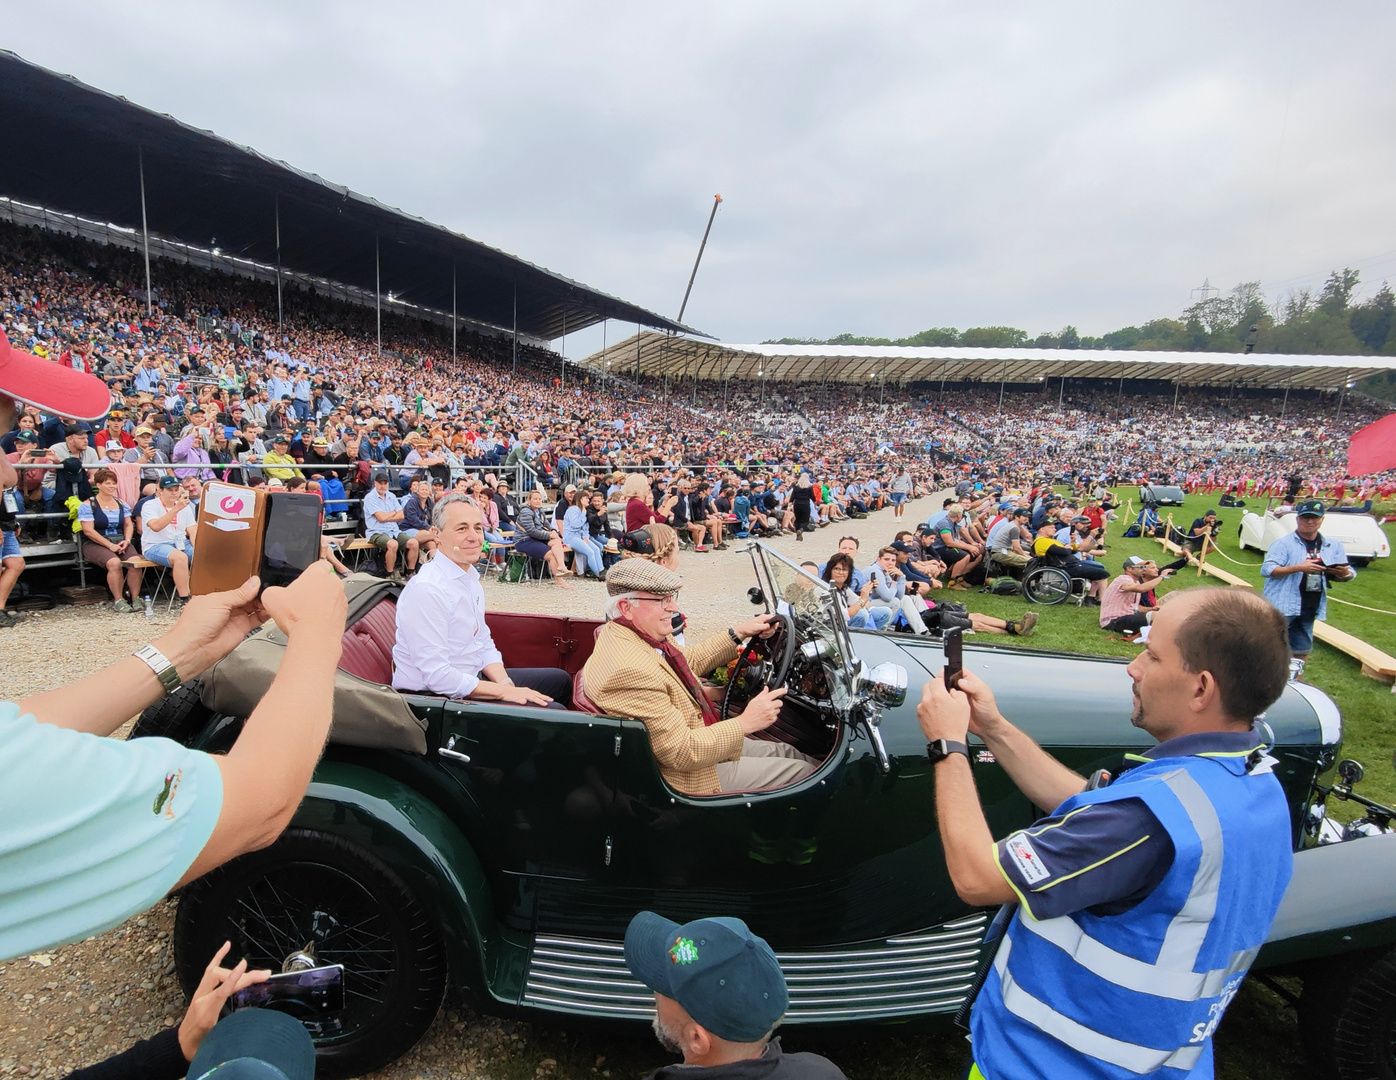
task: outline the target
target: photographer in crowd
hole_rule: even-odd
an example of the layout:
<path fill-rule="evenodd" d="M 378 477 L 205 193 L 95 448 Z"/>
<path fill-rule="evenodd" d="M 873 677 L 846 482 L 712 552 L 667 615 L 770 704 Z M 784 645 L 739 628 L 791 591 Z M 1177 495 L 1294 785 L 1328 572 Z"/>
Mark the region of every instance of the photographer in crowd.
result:
<path fill-rule="evenodd" d="M 1123 572 L 1108 585 L 1102 599 L 1099 620 L 1101 628 L 1107 631 L 1128 635 L 1138 634 L 1151 621 L 1156 607 L 1142 603 L 1173 572 L 1169 570 L 1160 571 L 1154 563 L 1137 556 L 1128 556 L 1123 562 Z"/>
<path fill-rule="evenodd" d="M 1300 678 L 1313 644 L 1313 623 L 1326 617 L 1328 583 L 1351 581 L 1356 575 L 1340 542 L 1323 536 L 1320 529 L 1326 511 L 1321 500 L 1311 499 L 1296 504 L 1296 530 L 1276 540 L 1268 549 L 1261 567 L 1264 595 L 1287 620 L 1287 638 L 1292 655 L 1291 678 Z"/>
<path fill-rule="evenodd" d="M 280 834 L 301 800 L 329 729 L 333 677 L 340 655 L 346 608 L 344 593 L 327 565 L 318 563 L 287 588 L 269 588 L 259 597 L 255 577 L 236 590 L 192 599 L 171 631 L 136 653 L 78 682 L 0 705 L 0 739 L 6 747 L 0 771 L 0 961 L 96 934 L 151 906 L 171 890 L 238 855 L 268 845 Z M 104 738 L 164 695 L 219 661 L 270 615 L 288 638 L 285 662 L 228 754 L 214 757 L 161 738 L 120 741 Z M 102 381 L 12 349 L 0 335 L 0 427 L 13 427 L 18 400 L 80 416 L 101 415 L 110 402 Z M 0 488 L 16 481 L 11 463 L 0 459 Z"/>
<path fill-rule="evenodd" d="M 1159 741 L 1104 786 L 1091 787 L 1003 717 L 988 685 L 966 669 L 952 690 L 939 677 L 927 681 L 917 713 L 934 771 L 936 815 L 948 871 L 960 899 L 977 906 L 1007 905 L 1008 926 L 970 1016 L 975 1077 L 1047 1080 L 1066 1077 L 1211 1076 L 1211 1037 L 1269 930 L 1293 870 L 1288 804 L 1255 721 L 1284 690 L 1287 659 L 1284 618 L 1251 591 L 1198 588 L 1170 595 L 1154 620 L 1146 648 L 1127 668 L 1134 685 L 1133 723 Z M 1055 808 L 1035 825 L 994 842 L 977 795 L 966 733 L 977 735 L 1033 806 Z"/>
<path fill-rule="evenodd" d="M 229 970 L 219 966 L 232 945 L 226 941 L 207 967 L 179 1025 L 167 1029 L 102 1062 L 70 1073 L 64 1080 L 178 1080 L 183 1077 L 206 1077 L 225 1064 L 233 1064 L 225 1073 L 231 1078 L 261 1077 L 267 1080 L 312 1080 L 315 1066 L 315 1048 L 305 1024 L 285 1013 L 255 1007 L 232 1012 L 220 1021 L 220 1014 L 234 994 L 247 987 L 265 982 L 271 973 L 265 970 L 248 970 L 245 959 Z"/>

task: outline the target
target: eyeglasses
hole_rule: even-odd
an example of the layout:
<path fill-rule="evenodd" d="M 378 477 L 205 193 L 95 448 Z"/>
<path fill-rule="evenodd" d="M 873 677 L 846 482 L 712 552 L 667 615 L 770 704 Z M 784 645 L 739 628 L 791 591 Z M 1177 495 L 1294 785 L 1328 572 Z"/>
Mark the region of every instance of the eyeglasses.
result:
<path fill-rule="evenodd" d="M 666 596 L 658 597 L 641 596 L 631 597 L 631 600 L 653 602 L 666 606 L 677 605 L 677 592 Z"/>

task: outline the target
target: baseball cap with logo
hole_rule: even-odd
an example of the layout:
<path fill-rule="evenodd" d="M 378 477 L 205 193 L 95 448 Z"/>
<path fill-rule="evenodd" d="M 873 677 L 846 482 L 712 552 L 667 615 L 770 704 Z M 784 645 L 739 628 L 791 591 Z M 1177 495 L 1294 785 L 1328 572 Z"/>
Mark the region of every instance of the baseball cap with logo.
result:
<path fill-rule="evenodd" d="M 1314 516 L 1323 517 L 1326 512 L 1324 505 L 1321 500 L 1315 499 L 1310 499 L 1298 503 L 1295 509 L 1298 516 Z"/>
<path fill-rule="evenodd" d="M 112 402 L 111 390 L 100 378 L 76 370 L 68 365 L 52 362 L 11 346 L 5 334 L 0 330 L 0 392 L 22 403 L 33 405 L 46 412 L 88 421 L 100 420 L 107 412 Z"/>
<path fill-rule="evenodd" d="M 721 1039 L 742 1043 L 757 1042 L 769 1033 L 790 1005 L 785 979 L 771 947 L 737 918 L 720 917 L 700 919 L 681 925 L 647 910 L 634 916 L 625 934 L 624 957 L 629 970 L 652 990 L 676 1001 L 696 1022 Z"/>

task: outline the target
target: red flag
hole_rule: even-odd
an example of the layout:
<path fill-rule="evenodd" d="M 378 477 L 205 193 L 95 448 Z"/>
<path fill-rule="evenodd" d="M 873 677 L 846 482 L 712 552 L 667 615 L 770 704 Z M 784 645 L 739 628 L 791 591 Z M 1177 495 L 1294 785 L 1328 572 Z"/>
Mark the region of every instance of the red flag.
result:
<path fill-rule="evenodd" d="M 1352 478 L 1396 468 L 1396 413 L 1392 413 L 1356 432 L 1350 437 L 1347 467 L 1347 475 Z"/>

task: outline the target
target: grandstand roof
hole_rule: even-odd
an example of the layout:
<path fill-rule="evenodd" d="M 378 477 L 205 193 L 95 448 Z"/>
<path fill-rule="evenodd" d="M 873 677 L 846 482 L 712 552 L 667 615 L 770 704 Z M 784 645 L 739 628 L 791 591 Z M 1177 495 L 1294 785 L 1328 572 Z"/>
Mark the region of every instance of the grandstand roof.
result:
<path fill-rule="evenodd" d="M 694 332 L 675 321 L 611 296 L 237 144 L 0 50 L 0 110 L 8 143 L 19 150 L 0 156 L 0 195 L 140 231 L 142 218 L 137 147 L 143 154 L 149 232 L 189 244 L 214 247 L 271 265 L 276 261 L 276 206 L 279 211 L 282 267 L 374 292 L 376 236 L 381 259 L 382 291 L 416 305 L 451 313 L 454 263 L 458 316 L 504 328 L 513 326 L 515 289 L 519 333 L 550 340 L 607 318 L 669 330 Z"/>
<path fill-rule="evenodd" d="M 1047 378 L 1143 379 L 1176 381 L 1186 385 L 1230 385 L 1281 388 L 1336 390 L 1362 378 L 1396 369 L 1396 357 L 1129 351 L 1089 349 L 987 348 L 731 344 L 646 332 L 615 344 L 580 361 L 582 365 L 598 372 L 608 366 L 613 374 L 633 375 L 638 358 L 640 374 L 711 380 L 765 378 L 772 381 L 861 382 L 884 379 L 893 383 L 960 381 L 1027 383 Z"/>

